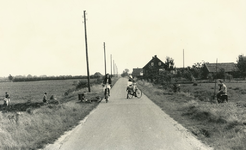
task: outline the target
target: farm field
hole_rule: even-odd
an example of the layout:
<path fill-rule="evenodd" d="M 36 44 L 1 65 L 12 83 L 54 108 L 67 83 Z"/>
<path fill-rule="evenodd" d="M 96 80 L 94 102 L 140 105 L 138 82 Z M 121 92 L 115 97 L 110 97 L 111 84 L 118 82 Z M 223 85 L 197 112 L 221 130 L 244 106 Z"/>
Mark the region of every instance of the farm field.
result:
<path fill-rule="evenodd" d="M 190 93 L 198 99 L 202 101 L 213 101 L 213 97 L 214 93 L 215 85 L 214 83 L 198 83 L 198 85 L 196 86 L 191 85 L 193 84 L 182 84 L 181 87 L 181 91 L 188 93 Z M 229 102 L 242 103 L 246 102 L 246 82 L 225 82 L 225 83 L 227 87 L 228 96 Z M 216 87 L 216 92 L 215 92 L 216 94 L 219 88 L 217 84 Z"/>
<path fill-rule="evenodd" d="M 42 99 L 45 92 L 47 93 L 49 99 L 51 95 L 55 95 L 59 100 L 61 98 L 66 90 L 73 88 L 78 81 L 80 81 L 79 79 L 73 80 L 75 79 L 71 80 L 53 80 L 41 81 L 21 82 L 0 82 L 0 96 L 1 104 L 3 104 L 3 99 L 6 91 L 10 94 L 11 102 L 11 104 L 22 103 L 29 101 L 36 102 L 42 102 Z"/>
<path fill-rule="evenodd" d="M 85 88 L 74 90 L 79 80 L 55 80 L 53 81 L 45 81 L 23 82 L 0 82 L 2 99 L 6 91 L 9 92 L 11 99 L 11 107 L 5 111 L 0 112 L 0 149 L 38 149 L 42 148 L 47 144 L 53 142 L 67 131 L 71 129 L 75 126 L 94 109 L 96 108 L 99 103 L 95 102 L 90 103 L 78 101 L 78 93 L 85 93 L 87 99 L 94 100 L 96 96 L 103 97 L 102 84 L 92 84 L 91 92 L 87 92 L 87 88 Z M 42 104 L 42 99 L 44 92 L 48 92 L 48 99 L 52 95 L 56 95 L 56 98 L 63 103 L 54 104 L 50 103 L 46 104 Z M 12 104 L 13 106 L 18 105 L 22 106 L 25 105 L 25 109 L 20 111 L 19 109 L 13 109 Z M 33 107 L 36 102 L 40 102 L 37 107 Z M 65 95 L 64 94 L 67 90 L 72 91 Z M 113 85 L 117 80 L 118 79 L 113 79 Z"/>
<path fill-rule="evenodd" d="M 171 88 L 161 86 L 142 81 L 139 81 L 139 86 L 148 97 L 175 120 L 181 124 L 189 130 L 192 134 L 205 143 L 213 147 L 217 150 L 239 150 L 246 149 L 246 142 L 245 144 L 246 136 L 246 82 L 233 82 L 235 83 L 225 82 L 228 90 L 229 103 L 218 103 L 213 99 L 215 83 L 199 83 L 196 87 L 191 84 L 181 84 L 181 91 L 176 93 L 173 92 Z M 217 90 L 220 87 L 216 86 Z"/>

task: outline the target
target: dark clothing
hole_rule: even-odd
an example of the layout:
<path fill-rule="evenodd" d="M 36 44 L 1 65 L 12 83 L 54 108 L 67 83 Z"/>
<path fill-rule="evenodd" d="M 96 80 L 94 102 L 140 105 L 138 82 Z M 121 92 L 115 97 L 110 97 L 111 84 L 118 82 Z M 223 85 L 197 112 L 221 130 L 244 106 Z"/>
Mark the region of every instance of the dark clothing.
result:
<path fill-rule="evenodd" d="M 103 84 L 107 84 L 105 83 L 111 84 L 111 78 L 107 78 L 105 77 L 103 81 Z"/>
<path fill-rule="evenodd" d="M 47 97 L 46 93 L 43 97 L 43 102 L 46 103 L 47 101 Z"/>
<path fill-rule="evenodd" d="M 225 92 L 221 91 L 217 93 L 217 98 L 218 100 L 221 96 L 221 95 L 225 94 Z"/>
<path fill-rule="evenodd" d="M 5 98 L 10 98 L 9 94 L 5 94 Z"/>

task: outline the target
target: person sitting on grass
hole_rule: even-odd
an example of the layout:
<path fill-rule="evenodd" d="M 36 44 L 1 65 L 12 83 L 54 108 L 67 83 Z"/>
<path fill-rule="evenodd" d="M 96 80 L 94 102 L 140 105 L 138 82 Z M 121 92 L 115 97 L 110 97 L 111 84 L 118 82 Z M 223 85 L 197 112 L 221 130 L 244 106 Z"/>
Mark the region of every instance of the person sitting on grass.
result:
<path fill-rule="evenodd" d="M 5 92 L 4 105 L 7 106 L 9 105 L 10 99 L 10 94 L 9 96 L 8 92 Z"/>
<path fill-rule="evenodd" d="M 219 85 L 218 83 L 219 87 L 219 92 L 217 94 L 217 101 L 221 96 L 222 95 L 227 95 L 227 88 L 225 84 L 224 84 L 222 80 L 219 80 Z"/>
<path fill-rule="evenodd" d="M 47 94 L 45 91 L 43 98 L 43 102 L 45 103 L 48 103 Z"/>

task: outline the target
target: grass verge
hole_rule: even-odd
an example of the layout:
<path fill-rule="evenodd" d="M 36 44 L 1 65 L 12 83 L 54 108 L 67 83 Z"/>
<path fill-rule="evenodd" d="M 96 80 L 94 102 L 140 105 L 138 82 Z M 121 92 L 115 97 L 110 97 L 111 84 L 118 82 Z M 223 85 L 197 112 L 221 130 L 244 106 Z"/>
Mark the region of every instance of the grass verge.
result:
<path fill-rule="evenodd" d="M 174 119 L 185 127 L 199 139 L 204 142 L 204 143 L 213 147 L 217 150 L 228 150 L 226 149 L 239 150 L 246 149 L 246 122 L 245 107 L 239 107 L 236 102 L 232 102 L 226 103 L 221 104 L 211 103 L 211 101 L 204 101 L 204 98 L 210 97 L 204 92 L 203 94 L 196 89 L 196 93 L 192 91 L 175 93 L 168 89 L 164 89 L 150 83 L 146 82 L 139 81 L 138 85 L 147 96 L 155 103 Z M 201 100 L 196 96 L 199 92 L 202 98 Z"/>
<path fill-rule="evenodd" d="M 84 119 L 91 111 L 97 107 L 98 103 L 82 103 L 78 101 L 78 93 L 86 91 L 85 88 L 81 90 L 76 90 L 65 96 L 60 100 L 63 103 L 53 104 L 49 104 L 43 105 L 38 108 L 29 108 L 22 112 L 18 112 L 14 111 L 10 112 L 0 113 L 0 149 L 19 149 L 23 150 L 30 149 L 39 149 L 44 148 L 45 145 L 52 143 L 60 137 L 66 131 L 70 130 L 78 124 L 80 120 Z M 95 95 L 99 96 L 103 96 L 101 85 L 95 85 L 91 88 L 93 92 L 85 94 L 88 99 L 95 97 Z M 117 80 L 118 79 L 113 79 L 113 85 Z"/>

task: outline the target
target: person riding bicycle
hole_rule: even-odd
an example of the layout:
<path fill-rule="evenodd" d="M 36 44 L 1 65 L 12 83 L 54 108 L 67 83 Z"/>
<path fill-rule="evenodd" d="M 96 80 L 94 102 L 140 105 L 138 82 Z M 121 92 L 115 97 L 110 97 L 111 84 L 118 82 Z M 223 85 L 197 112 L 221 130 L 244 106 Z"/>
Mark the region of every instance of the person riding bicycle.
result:
<path fill-rule="evenodd" d="M 227 88 L 225 84 L 224 84 L 222 80 L 219 80 L 219 85 L 218 83 L 219 87 L 219 92 L 217 94 L 217 101 L 219 99 L 221 95 L 227 95 Z"/>
<path fill-rule="evenodd" d="M 133 84 L 137 83 L 136 82 L 134 78 L 134 76 L 133 78 L 130 74 L 129 76 L 128 85 L 127 86 L 127 90 L 128 92 L 132 90 L 134 93 L 135 98 L 136 96 L 136 90 Z"/>
<path fill-rule="evenodd" d="M 111 82 L 111 78 L 109 74 L 106 74 L 103 80 L 103 88 L 104 92 L 107 92 L 104 90 L 107 88 L 110 90 L 108 92 L 110 93 L 108 93 L 110 97 Z M 104 94 L 105 94 L 105 93 L 104 93 Z"/>

